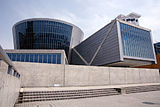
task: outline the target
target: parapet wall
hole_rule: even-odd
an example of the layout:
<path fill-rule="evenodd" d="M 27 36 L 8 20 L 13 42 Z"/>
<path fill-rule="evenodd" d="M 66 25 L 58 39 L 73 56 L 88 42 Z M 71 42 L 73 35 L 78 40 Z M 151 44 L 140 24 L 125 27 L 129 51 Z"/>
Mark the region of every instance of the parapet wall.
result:
<path fill-rule="evenodd" d="M 67 86 L 71 86 L 88 85 L 110 85 L 127 84 L 133 84 L 150 83 L 154 83 L 159 82 L 159 78 L 160 79 L 158 70 L 154 69 L 146 69 L 128 68 L 108 67 L 103 67 L 85 66 L 78 66 L 69 65 L 65 66 L 65 85 Z"/>
<path fill-rule="evenodd" d="M 10 74 L 6 73 L 8 72 L 8 66 L 4 61 L 0 60 L 0 107 L 13 107 L 15 103 L 17 98 L 18 98 L 20 86 L 20 79 L 14 76 L 12 75 L 14 74 Z"/>
<path fill-rule="evenodd" d="M 20 73 L 21 75 L 21 86 L 24 87 L 33 87 L 48 86 L 46 87 L 55 86 L 86 86 L 91 85 L 89 86 L 100 85 L 108 85 L 127 84 L 132 84 L 151 83 L 156 83 L 160 82 L 159 71 L 156 69 L 150 69 L 132 68 L 128 68 L 110 67 L 90 66 L 69 65 L 51 64 L 32 63 L 24 62 L 14 62 L 15 66 Z"/>

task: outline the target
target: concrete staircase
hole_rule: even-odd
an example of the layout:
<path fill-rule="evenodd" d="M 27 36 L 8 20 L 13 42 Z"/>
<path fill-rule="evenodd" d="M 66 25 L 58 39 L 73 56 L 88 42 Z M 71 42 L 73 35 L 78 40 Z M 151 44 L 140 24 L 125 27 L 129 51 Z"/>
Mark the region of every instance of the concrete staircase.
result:
<path fill-rule="evenodd" d="M 160 85 L 151 85 L 147 86 L 139 86 L 129 87 L 125 87 L 125 92 L 126 94 L 135 93 L 145 92 L 152 91 L 156 91 L 160 90 Z"/>
<path fill-rule="evenodd" d="M 152 91 L 156 91 L 160 90 L 160 84 L 156 85 L 128 85 L 113 87 L 113 86 L 110 88 L 106 87 L 105 89 L 104 87 L 98 88 L 94 88 L 96 89 L 92 88 L 94 87 L 85 89 L 87 88 L 82 87 L 78 89 L 73 89 L 67 88 L 68 90 L 44 90 L 34 91 L 36 90 L 24 91 L 20 92 L 19 97 L 16 103 L 17 104 L 33 102 L 42 101 L 40 102 L 45 101 L 62 100 L 74 99 L 89 98 L 97 97 L 108 96 L 124 94 L 136 93 Z"/>
<path fill-rule="evenodd" d="M 105 96 L 118 95 L 120 94 L 116 89 L 112 88 L 105 88 L 101 89 L 96 89 L 80 90 L 70 90 L 66 91 L 68 90 L 60 91 L 42 91 L 26 92 L 21 92 L 18 99 L 17 103 L 31 102 L 40 101 L 44 101 L 59 100 L 76 99 L 85 98 L 98 97 Z"/>

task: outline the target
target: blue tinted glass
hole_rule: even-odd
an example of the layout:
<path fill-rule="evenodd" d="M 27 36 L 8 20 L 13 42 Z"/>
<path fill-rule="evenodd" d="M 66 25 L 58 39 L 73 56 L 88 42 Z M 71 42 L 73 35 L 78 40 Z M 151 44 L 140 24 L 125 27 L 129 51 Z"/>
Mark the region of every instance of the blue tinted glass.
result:
<path fill-rule="evenodd" d="M 47 54 L 43 54 L 43 63 L 47 63 Z"/>
<path fill-rule="evenodd" d="M 38 62 L 38 54 L 35 54 L 35 60 L 33 61 Z"/>
<path fill-rule="evenodd" d="M 61 64 L 61 54 L 57 54 L 57 64 Z"/>
<path fill-rule="evenodd" d="M 20 59 L 21 55 L 19 54 L 17 54 L 17 58 L 16 61 L 20 61 Z"/>
<path fill-rule="evenodd" d="M 66 53 L 66 56 L 68 56 L 68 54 L 70 43 L 72 32 L 72 26 L 63 23 L 51 21 L 39 20 L 35 20 L 37 21 L 28 21 L 18 24 L 15 26 L 16 34 L 17 47 L 19 49 L 64 49 Z M 27 34 L 27 38 L 26 36 Z"/>
<path fill-rule="evenodd" d="M 7 52 L 8 57 L 12 60 L 12 54 L 8 53 Z"/>
<path fill-rule="evenodd" d="M 21 54 L 21 61 L 24 62 L 25 60 L 25 54 Z"/>
<path fill-rule="evenodd" d="M 121 36 L 123 49 L 123 53 L 125 56 L 140 57 L 146 58 L 150 58 L 154 59 L 154 57 L 152 43 L 150 35 L 150 32 L 148 31 L 143 30 L 132 26 L 121 23 L 120 22 Z"/>
<path fill-rule="evenodd" d="M 30 54 L 30 62 L 33 62 L 34 58 L 34 55 L 32 54 Z"/>
<path fill-rule="evenodd" d="M 41 54 L 39 54 L 39 63 L 43 63 L 42 62 L 43 55 Z"/>
<path fill-rule="evenodd" d="M 56 64 L 56 54 L 52 54 L 52 58 L 51 62 L 54 64 Z"/>
<path fill-rule="evenodd" d="M 51 56 L 53 55 L 49 54 L 48 55 L 48 63 L 51 63 Z"/>
<path fill-rule="evenodd" d="M 16 61 L 16 55 L 15 52 L 12 56 L 12 61 Z"/>
<path fill-rule="evenodd" d="M 29 54 L 26 54 L 25 62 L 29 62 L 30 61 L 29 58 Z"/>
<path fill-rule="evenodd" d="M 33 62 L 46 63 L 61 64 L 61 54 L 51 53 L 53 54 L 48 54 L 44 53 L 40 54 L 36 53 L 37 54 L 31 53 L 12 53 L 7 55 L 13 58 L 11 59 L 14 61 L 30 62 Z"/>

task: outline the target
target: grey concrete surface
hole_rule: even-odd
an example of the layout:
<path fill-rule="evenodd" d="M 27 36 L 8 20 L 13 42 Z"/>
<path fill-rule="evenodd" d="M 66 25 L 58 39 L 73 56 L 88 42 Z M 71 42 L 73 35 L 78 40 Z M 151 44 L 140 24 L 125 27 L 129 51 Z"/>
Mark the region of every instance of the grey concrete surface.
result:
<path fill-rule="evenodd" d="M 18 98 L 20 87 L 20 79 L 14 76 L 7 73 L 8 69 L 8 66 L 4 61 L 0 61 L 0 107 L 13 107 L 15 103 L 17 98 Z"/>
<path fill-rule="evenodd" d="M 81 86 L 88 85 L 101 85 L 101 84 L 105 85 L 109 84 L 109 71 L 108 69 L 110 68 L 106 67 L 102 67 L 88 66 L 78 66 L 72 65 L 69 65 L 65 66 L 65 85 L 68 86 L 74 86 L 83 85 Z"/>
<path fill-rule="evenodd" d="M 24 86 L 27 87 L 37 87 L 52 86 L 56 85 L 63 86 L 64 82 L 64 65 L 62 64 L 48 64 L 34 63 L 18 62 L 14 62 L 15 65 L 19 72 L 20 72 L 21 76 L 21 86 L 24 87 Z"/>
<path fill-rule="evenodd" d="M 97 97 L 92 98 L 78 99 L 65 100 L 53 101 L 36 102 L 28 103 L 18 104 L 14 107 L 160 107 L 160 91 L 150 91 L 152 92 L 147 92 L 131 94 L 117 95 L 113 96 Z"/>
<path fill-rule="evenodd" d="M 87 86 L 106 85 L 114 85 L 131 84 L 135 84 L 154 83 L 158 83 L 160 82 L 159 71 L 156 69 L 150 69 L 134 68 L 130 68 L 110 67 L 90 66 L 71 65 L 55 64 L 31 63 L 27 62 L 26 62 L 13 62 L 20 73 L 22 78 L 21 79 L 23 88 L 24 87 L 32 87 L 47 86 L 49 87 L 57 85 L 62 86 Z"/>

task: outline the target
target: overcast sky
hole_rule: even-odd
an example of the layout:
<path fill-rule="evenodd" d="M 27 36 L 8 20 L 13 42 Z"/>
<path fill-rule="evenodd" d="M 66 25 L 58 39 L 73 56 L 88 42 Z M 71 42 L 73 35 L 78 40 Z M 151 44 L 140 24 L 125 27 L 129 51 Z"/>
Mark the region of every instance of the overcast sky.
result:
<path fill-rule="evenodd" d="M 139 20 L 140 26 L 142 26 L 148 28 L 152 30 L 153 42 L 160 42 L 160 0 L 0 0 L 0 45 L 5 49 L 13 49 L 13 45 L 12 26 L 17 22 L 24 19 L 31 18 L 54 18 L 63 20 L 74 24 L 81 28 L 83 30 L 85 38 L 86 38 L 101 28 L 108 23 L 113 19 L 120 14 L 122 14 L 126 15 L 132 12 L 135 12 L 141 15 L 141 17 Z"/>

